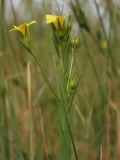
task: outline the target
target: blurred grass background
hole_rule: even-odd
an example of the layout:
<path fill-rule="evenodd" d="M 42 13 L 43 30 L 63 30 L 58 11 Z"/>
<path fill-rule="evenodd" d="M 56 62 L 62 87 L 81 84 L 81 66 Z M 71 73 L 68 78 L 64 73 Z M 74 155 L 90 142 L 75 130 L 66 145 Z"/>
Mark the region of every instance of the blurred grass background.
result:
<path fill-rule="evenodd" d="M 72 15 L 73 32 L 80 34 L 81 38 L 83 39 L 83 43 L 80 49 L 76 55 L 76 61 L 75 66 L 77 75 L 81 77 L 79 87 L 76 94 L 73 108 L 71 110 L 69 118 L 70 118 L 70 124 L 77 150 L 77 153 L 80 160 L 86 160 L 90 159 L 95 160 L 120 160 L 120 75 L 120 36 L 119 32 L 120 24 L 120 5 L 111 0 L 92 1 L 88 0 L 82 0 L 68 1 L 64 2 L 67 8 L 59 4 L 55 1 L 51 1 L 47 0 L 42 2 L 40 1 L 35 2 L 32 0 L 21 0 L 17 8 L 14 1 L 19 2 L 16 0 L 10 0 L 8 5 L 8 0 L 0 0 L 0 83 L 0 160 L 45 160 L 59 160 L 60 152 L 59 153 L 60 144 L 59 135 L 57 103 L 55 98 L 44 82 L 33 60 L 19 43 L 16 38 L 16 33 L 12 34 L 8 32 L 12 27 L 13 24 L 17 25 L 21 24 L 25 21 L 37 20 L 37 24 L 32 29 L 32 39 L 34 48 L 36 55 L 54 86 L 54 73 L 52 69 L 53 63 L 50 56 L 53 55 L 54 50 L 49 31 L 45 24 L 45 14 L 48 13 L 56 14 L 63 7 L 64 12 Z M 81 23 L 84 17 L 85 17 L 90 29 L 90 32 L 86 31 L 84 26 Z M 100 153 L 98 158 L 97 153 Z M 74 159 L 73 154 L 71 159 Z"/>

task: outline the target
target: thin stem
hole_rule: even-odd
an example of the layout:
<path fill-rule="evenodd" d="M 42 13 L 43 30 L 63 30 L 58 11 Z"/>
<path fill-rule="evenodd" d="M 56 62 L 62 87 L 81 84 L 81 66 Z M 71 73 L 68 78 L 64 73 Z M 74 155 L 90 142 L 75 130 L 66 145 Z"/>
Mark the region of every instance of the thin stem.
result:
<path fill-rule="evenodd" d="M 78 157 L 75 144 L 72 133 L 70 127 L 67 115 L 65 110 L 63 106 L 63 112 L 64 110 L 65 117 L 67 124 L 67 125 L 71 139 L 74 152 L 75 155 L 75 159 L 78 160 Z"/>
<path fill-rule="evenodd" d="M 72 72 L 73 67 L 74 55 L 73 56 L 74 52 L 73 54 L 73 48 L 72 50 L 71 61 L 69 73 L 68 77 L 67 88 L 69 91 L 69 85 Z"/>
<path fill-rule="evenodd" d="M 55 96 L 59 103 L 59 99 L 56 93 L 51 85 L 49 80 L 48 80 L 47 76 L 44 71 L 41 65 L 36 57 L 33 52 L 30 48 L 30 47 L 22 43 L 23 45 L 27 50 L 33 58 L 38 66 L 42 74 L 43 78 L 46 82 L 48 86 L 51 90 Z"/>

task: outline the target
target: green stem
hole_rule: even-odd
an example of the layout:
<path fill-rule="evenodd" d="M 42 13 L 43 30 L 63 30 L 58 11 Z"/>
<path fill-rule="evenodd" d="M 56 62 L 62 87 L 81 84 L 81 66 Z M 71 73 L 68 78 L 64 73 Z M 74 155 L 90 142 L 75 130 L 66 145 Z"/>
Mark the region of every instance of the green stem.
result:
<path fill-rule="evenodd" d="M 52 92 L 55 96 L 59 103 L 59 98 L 51 85 L 50 81 L 49 81 L 47 76 L 44 71 L 41 65 L 36 57 L 30 47 L 26 45 L 23 43 L 22 42 L 23 45 L 33 58 L 38 66 L 42 74 L 43 79 L 44 79 L 48 86 L 51 90 Z"/>
<path fill-rule="evenodd" d="M 63 83 L 62 89 L 63 91 L 63 95 L 61 95 L 61 99 L 60 100 L 61 102 L 59 108 L 59 113 L 60 125 L 61 133 L 60 131 L 61 143 L 61 160 L 70 160 L 71 158 L 71 143 L 72 141 L 73 150 L 74 148 L 75 157 L 77 157 L 76 147 L 75 146 L 69 124 L 67 117 L 66 110 L 67 112 L 70 104 L 72 105 L 73 100 L 73 98 L 71 103 L 71 100 L 68 96 L 70 91 L 69 88 L 69 84 L 71 77 L 73 66 L 74 57 L 73 59 L 73 54 L 72 50 L 69 54 L 64 54 L 66 53 L 64 48 L 65 47 L 61 48 L 62 54 L 61 52 L 62 57 L 63 71 L 64 69 L 63 75 L 61 80 Z"/>
<path fill-rule="evenodd" d="M 75 144 L 71 130 L 68 119 L 67 114 L 65 110 L 65 106 L 63 105 L 61 105 L 60 108 L 60 118 L 61 122 L 60 120 L 61 133 L 62 147 L 62 151 L 61 156 L 62 160 L 70 160 L 71 158 L 71 147 L 70 142 L 72 142 L 72 144 L 75 156 L 75 159 L 78 160 L 78 157 Z"/>
<path fill-rule="evenodd" d="M 72 72 L 73 66 L 74 57 L 73 54 L 74 54 L 73 51 L 72 49 L 72 51 L 71 60 L 69 73 L 68 77 L 67 88 L 68 92 L 69 90 L 69 85 Z"/>
<path fill-rule="evenodd" d="M 60 130 L 61 144 L 61 160 L 70 160 L 71 158 L 70 159 L 71 155 L 71 140 L 70 135 L 67 124 L 65 116 L 64 109 L 62 109 L 66 107 L 66 105 L 63 101 L 63 105 L 62 103 L 59 107 L 59 112 L 60 126 Z"/>

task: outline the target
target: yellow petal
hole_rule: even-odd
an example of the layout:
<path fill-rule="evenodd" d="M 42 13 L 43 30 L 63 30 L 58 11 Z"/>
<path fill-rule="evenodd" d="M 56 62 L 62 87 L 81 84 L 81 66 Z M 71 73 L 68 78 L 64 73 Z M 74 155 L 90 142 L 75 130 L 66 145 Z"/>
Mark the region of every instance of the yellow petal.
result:
<path fill-rule="evenodd" d="M 53 23 L 56 28 L 58 29 L 58 26 L 59 24 L 62 29 L 64 27 L 64 25 L 66 18 L 67 18 L 71 15 L 63 16 L 50 15 L 46 15 L 46 23 L 48 24 Z"/>
<path fill-rule="evenodd" d="M 29 29 L 30 25 L 37 23 L 37 21 L 32 21 L 28 23 L 26 23 L 26 35 L 29 39 L 30 37 L 30 30 Z"/>
<path fill-rule="evenodd" d="M 37 21 L 31 21 L 30 23 L 26 23 L 27 26 L 29 26 L 33 24 L 37 23 Z"/>
<path fill-rule="evenodd" d="M 20 31 L 18 27 L 14 25 L 13 24 L 13 28 L 9 30 L 9 32 L 14 31 Z"/>
<path fill-rule="evenodd" d="M 23 36 L 25 37 L 26 27 L 26 23 L 23 24 L 18 27 L 15 28 L 20 31 Z"/>
<path fill-rule="evenodd" d="M 24 36 L 25 36 L 25 32 L 26 24 L 22 24 L 24 25 L 16 26 L 15 25 L 12 27 L 15 27 L 11 29 L 10 32 L 13 31 L 18 31 Z"/>
<path fill-rule="evenodd" d="M 58 24 L 59 20 L 57 16 L 56 21 L 53 22 L 54 26 L 58 29 Z"/>
<path fill-rule="evenodd" d="M 25 31 L 26 35 L 27 36 L 25 37 L 30 39 L 30 32 L 29 27 L 30 26 L 26 25 L 26 33 Z"/>
<path fill-rule="evenodd" d="M 9 32 L 13 31 L 17 31 L 15 30 L 17 29 L 13 28 L 9 30 Z"/>
<path fill-rule="evenodd" d="M 58 16 L 58 19 L 61 27 L 63 28 L 65 20 L 65 17 L 67 16 Z"/>
<path fill-rule="evenodd" d="M 55 15 L 46 15 L 46 24 L 52 23 L 56 21 L 57 20 L 57 16 Z"/>

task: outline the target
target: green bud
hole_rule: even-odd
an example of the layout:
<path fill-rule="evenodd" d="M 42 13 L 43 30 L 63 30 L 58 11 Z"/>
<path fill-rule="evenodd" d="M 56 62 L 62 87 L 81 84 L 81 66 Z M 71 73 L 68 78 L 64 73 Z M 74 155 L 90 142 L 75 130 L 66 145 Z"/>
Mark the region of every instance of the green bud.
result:
<path fill-rule="evenodd" d="M 80 48 L 81 42 L 79 37 L 78 36 L 74 36 L 72 41 L 71 44 L 73 49 L 78 50 Z"/>

